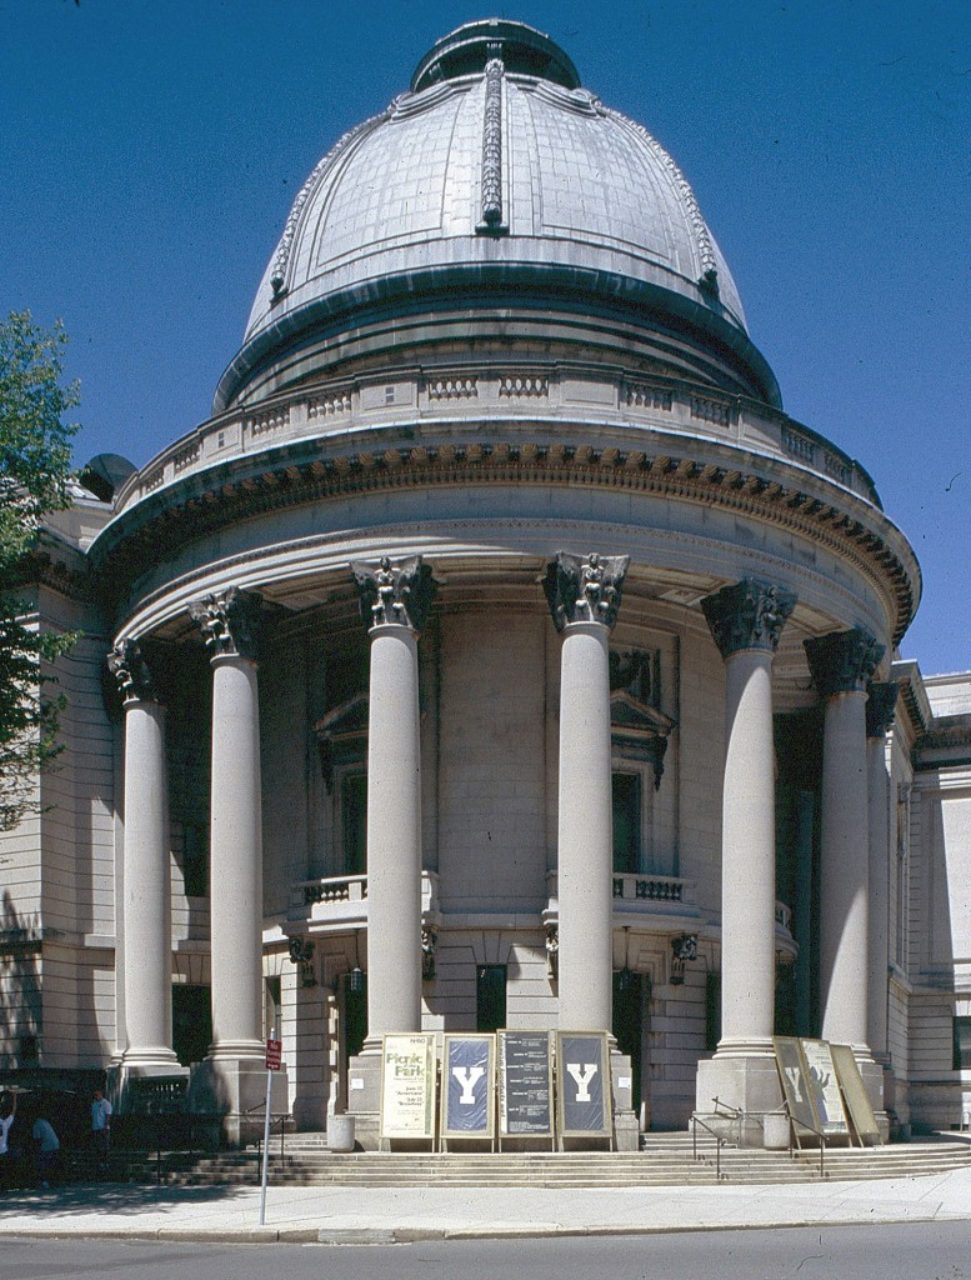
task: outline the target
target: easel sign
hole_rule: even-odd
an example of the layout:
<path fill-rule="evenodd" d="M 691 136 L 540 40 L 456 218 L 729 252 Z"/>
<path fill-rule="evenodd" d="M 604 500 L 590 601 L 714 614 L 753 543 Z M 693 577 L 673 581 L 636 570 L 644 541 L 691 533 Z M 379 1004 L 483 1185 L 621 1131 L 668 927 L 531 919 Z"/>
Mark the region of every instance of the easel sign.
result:
<path fill-rule="evenodd" d="M 860 1070 L 850 1046 L 833 1044 L 830 1049 L 850 1120 L 862 1145 L 874 1145 L 880 1142 L 880 1132 Z"/>
<path fill-rule="evenodd" d="M 800 1044 L 806 1063 L 809 1085 L 819 1122 L 818 1128 L 826 1136 L 849 1136 L 849 1125 L 844 1108 L 841 1090 L 829 1043 L 822 1040 L 800 1038 Z"/>
<path fill-rule="evenodd" d="M 793 1122 L 797 1145 L 804 1134 L 817 1132 L 819 1127 L 807 1070 L 798 1039 L 793 1037 L 773 1037 L 773 1043 L 778 1070 L 790 1116 Z"/>
<path fill-rule="evenodd" d="M 493 1140 L 495 1131 L 495 1037 L 487 1034 L 470 1035 L 446 1034 L 444 1040 L 441 1100 L 441 1138 Z"/>
<path fill-rule="evenodd" d="M 435 1037 L 433 1033 L 394 1033 L 384 1035 L 382 1043 L 380 1139 L 425 1139 L 435 1141 L 435 1096 L 436 1074 Z"/>
<path fill-rule="evenodd" d="M 557 1032 L 558 1125 L 561 1138 L 580 1137 L 612 1137 L 611 1102 L 609 1052 L 606 1032 L 567 1032 Z"/>
<path fill-rule="evenodd" d="M 500 1146 L 503 1138 L 553 1138 L 553 1088 L 549 1032 L 501 1030 L 497 1034 L 499 1086 L 499 1128 Z"/>

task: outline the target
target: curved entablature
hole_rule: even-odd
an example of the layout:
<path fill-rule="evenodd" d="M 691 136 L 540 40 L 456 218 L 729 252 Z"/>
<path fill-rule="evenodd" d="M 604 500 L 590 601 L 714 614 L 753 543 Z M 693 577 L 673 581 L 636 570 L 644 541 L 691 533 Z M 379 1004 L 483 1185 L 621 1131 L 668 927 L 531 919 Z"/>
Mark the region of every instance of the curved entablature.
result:
<path fill-rule="evenodd" d="M 884 602 L 887 632 L 900 639 L 916 608 L 920 587 L 919 567 L 905 539 L 871 501 L 793 462 L 755 452 L 731 441 L 634 427 L 576 423 L 566 430 L 563 423 L 484 417 L 456 429 L 455 422 L 366 429 L 266 448 L 254 455 L 215 464 L 177 480 L 129 507 L 108 526 L 92 548 L 92 557 L 119 590 L 118 607 L 124 612 L 128 586 L 163 560 L 175 561 L 181 549 L 197 545 L 206 557 L 202 539 L 279 508 L 317 508 L 324 520 L 326 502 L 355 499 L 353 520 L 364 527 L 376 516 L 367 506 L 367 496 L 407 490 L 438 493 L 455 486 L 467 493 L 483 486 L 518 491 L 540 487 L 549 491 L 592 490 L 663 499 L 734 513 L 752 524 L 793 531 L 806 546 L 824 549 L 861 575 Z M 633 527 L 649 528 L 657 516 L 646 503 L 628 516 Z M 435 518 L 435 497 L 409 518 L 423 524 Z"/>

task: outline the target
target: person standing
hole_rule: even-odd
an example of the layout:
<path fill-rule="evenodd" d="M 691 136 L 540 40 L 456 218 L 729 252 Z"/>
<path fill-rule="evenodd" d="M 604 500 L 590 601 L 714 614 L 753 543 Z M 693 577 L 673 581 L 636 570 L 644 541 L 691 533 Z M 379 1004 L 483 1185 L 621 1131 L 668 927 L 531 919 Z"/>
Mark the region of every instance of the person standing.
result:
<path fill-rule="evenodd" d="M 60 1143 L 52 1124 L 45 1117 L 37 1117 L 32 1127 L 32 1137 L 37 1145 L 36 1154 L 38 1182 L 41 1189 L 48 1189 L 50 1179 L 59 1161 Z"/>
<path fill-rule="evenodd" d="M 16 1093 L 4 1093 L 0 1098 L 0 1190 L 5 1190 L 9 1184 L 11 1177 L 11 1156 L 9 1135 L 16 1115 L 17 1097 Z"/>
<path fill-rule="evenodd" d="M 100 1089 L 95 1089 L 91 1106 L 91 1123 L 92 1143 L 95 1152 L 97 1173 L 102 1176 L 108 1175 L 108 1157 L 110 1141 L 110 1121 L 112 1113 L 111 1103 Z"/>

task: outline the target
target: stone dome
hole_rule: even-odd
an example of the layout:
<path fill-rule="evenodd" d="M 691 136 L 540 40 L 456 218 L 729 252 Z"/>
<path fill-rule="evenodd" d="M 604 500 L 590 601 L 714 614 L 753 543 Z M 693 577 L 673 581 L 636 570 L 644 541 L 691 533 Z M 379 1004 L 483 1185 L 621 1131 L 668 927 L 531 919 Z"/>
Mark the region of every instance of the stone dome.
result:
<path fill-rule="evenodd" d="M 217 388 L 216 410 L 248 396 L 252 374 L 323 326 L 331 332 L 375 306 L 412 311 L 427 297 L 498 300 L 532 295 L 553 311 L 577 307 L 577 298 L 623 308 L 636 324 L 666 319 L 727 351 L 738 370 L 739 390 L 777 404 L 778 390 L 767 364 L 748 339 L 741 302 L 730 271 L 678 166 L 647 131 L 582 88 L 571 60 L 547 37 L 520 23 L 495 20 L 466 24 L 442 39 L 421 59 L 410 85 L 387 109 L 346 133 L 315 168 L 298 195 L 256 295 L 242 348 Z"/>

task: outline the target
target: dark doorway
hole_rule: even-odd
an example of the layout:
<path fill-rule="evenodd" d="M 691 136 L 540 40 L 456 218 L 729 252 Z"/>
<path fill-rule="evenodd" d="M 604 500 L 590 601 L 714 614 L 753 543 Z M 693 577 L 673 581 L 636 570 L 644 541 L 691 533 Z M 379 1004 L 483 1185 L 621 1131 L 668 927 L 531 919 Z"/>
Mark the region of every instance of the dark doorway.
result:
<path fill-rule="evenodd" d="M 486 965 L 477 967 L 477 997 L 476 1030 L 484 1033 L 493 1032 L 506 1026 L 506 992 L 507 970 L 505 965 Z"/>
<path fill-rule="evenodd" d="M 181 1065 L 185 1066 L 202 1061 L 205 1057 L 213 1038 L 212 1031 L 211 994 L 209 986 L 178 984 L 172 987 L 173 1049 Z"/>
<path fill-rule="evenodd" d="M 344 1007 L 345 1051 L 347 1059 L 360 1054 L 367 1032 L 367 974 L 356 968 L 352 973 L 344 975 Z"/>
<path fill-rule="evenodd" d="M 620 1053 L 630 1056 L 632 1068 L 632 1099 L 635 1112 L 639 1111 L 641 1101 L 643 1020 L 645 977 L 626 968 L 613 974 L 613 1031 Z"/>

